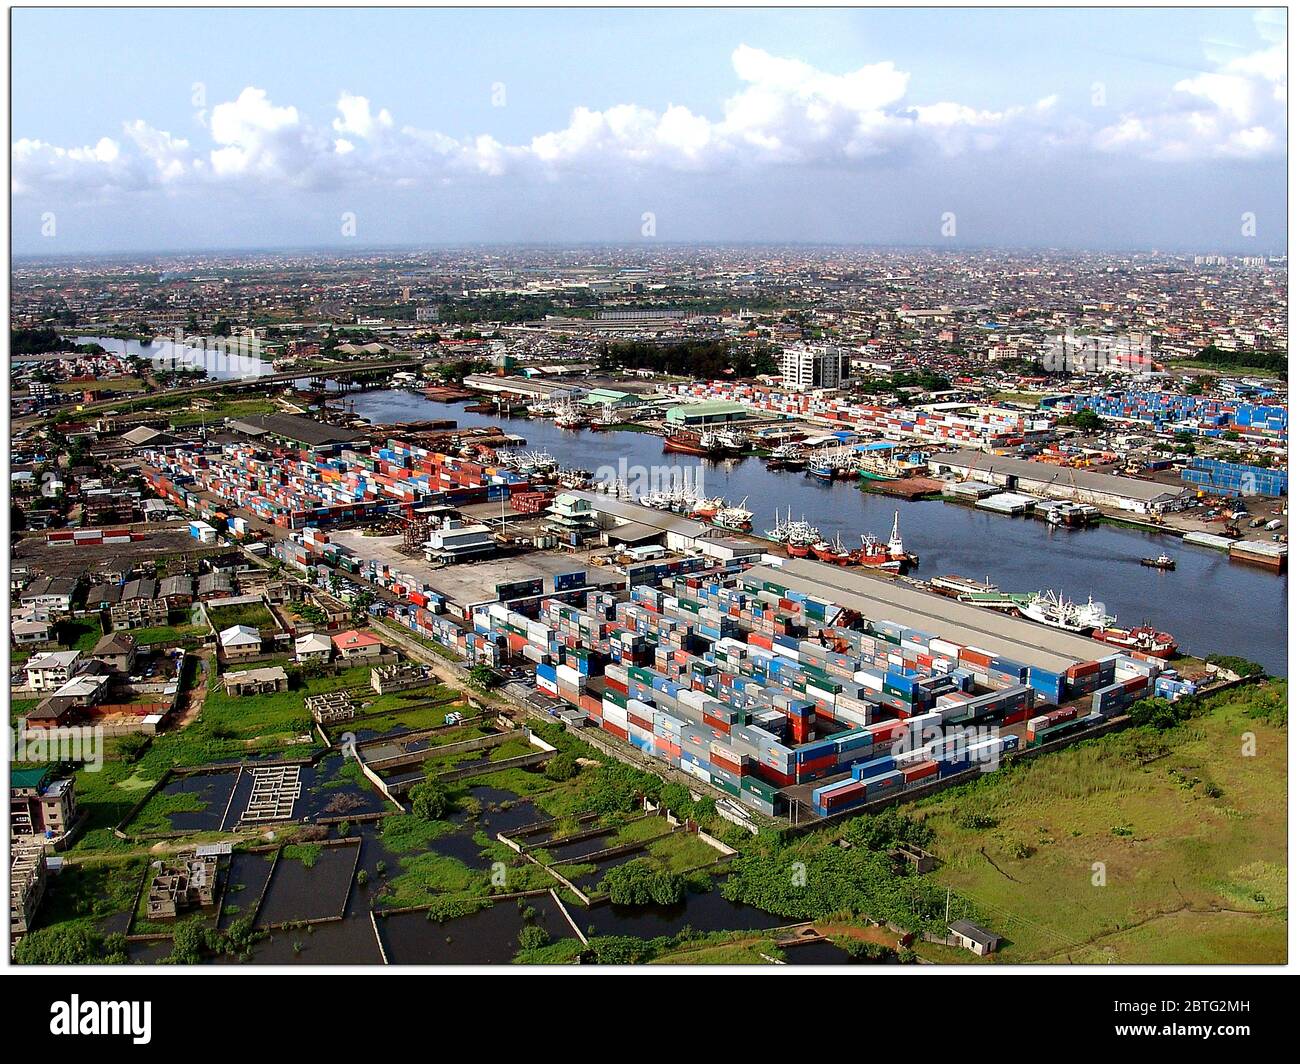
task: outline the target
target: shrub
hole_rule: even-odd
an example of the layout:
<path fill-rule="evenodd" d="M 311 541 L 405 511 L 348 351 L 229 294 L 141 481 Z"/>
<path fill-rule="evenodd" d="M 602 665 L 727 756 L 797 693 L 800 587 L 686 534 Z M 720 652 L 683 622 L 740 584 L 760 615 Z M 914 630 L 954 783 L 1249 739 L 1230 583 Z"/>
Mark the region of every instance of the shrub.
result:
<path fill-rule="evenodd" d="M 547 779 L 557 782 L 563 782 L 573 778 L 578 773 L 578 766 L 575 758 L 571 755 L 560 753 L 553 758 L 545 765 L 544 774 Z"/>
<path fill-rule="evenodd" d="M 444 819 L 452 807 L 451 796 L 445 787 L 435 781 L 428 781 L 411 788 L 412 814 L 424 820 L 429 821 Z"/>
<path fill-rule="evenodd" d="M 518 936 L 519 948 L 525 951 L 539 949 L 549 944 L 551 940 L 550 934 L 543 928 L 537 925 L 529 924 L 521 929 Z"/>
<path fill-rule="evenodd" d="M 611 902 L 622 905 L 673 905 L 682 901 L 686 892 L 685 880 L 681 876 L 657 868 L 647 861 L 636 859 L 611 869 L 602 880 L 602 889 L 609 894 Z"/>

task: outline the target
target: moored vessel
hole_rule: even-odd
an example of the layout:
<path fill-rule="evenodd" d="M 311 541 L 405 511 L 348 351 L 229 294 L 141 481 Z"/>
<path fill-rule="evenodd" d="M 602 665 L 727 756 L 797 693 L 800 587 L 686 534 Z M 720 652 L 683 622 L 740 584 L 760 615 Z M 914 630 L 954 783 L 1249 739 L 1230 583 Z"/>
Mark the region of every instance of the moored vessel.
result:
<path fill-rule="evenodd" d="M 1178 644 L 1171 634 L 1159 631 L 1148 625 L 1131 628 L 1115 627 L 1100 627 L 1091 634 L 1093 638 L 1108 645 L 1162 659 L 1172 658 L 1177 654 Z"/>

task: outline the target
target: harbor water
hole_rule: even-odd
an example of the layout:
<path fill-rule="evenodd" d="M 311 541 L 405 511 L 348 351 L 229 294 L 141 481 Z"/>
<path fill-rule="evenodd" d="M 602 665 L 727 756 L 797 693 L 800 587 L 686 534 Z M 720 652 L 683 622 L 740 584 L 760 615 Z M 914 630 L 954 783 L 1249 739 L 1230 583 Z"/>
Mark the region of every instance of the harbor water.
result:
<path fill-rule="evenodd" d="M 854 481 L 822 482 L 799 472 L 770 472 L 760 459 L 709 460 L 663 452 L 662 438 L 645 433 L 561 429 L 551 421 L 478 414 L 399 389 L 354 393 L 348 399 L 358 415 L 377 424 L 453 417 L 460 426 L 498 425 L 527 439 L 527 449 L 550 452 L 566 467 L 626 469 L 635 478 L 639 470 L 674 467 L 704 494 L 723 496 L 754 511 L 754 532 L 761 534 L 787 513 L 815 524 L 828 539 L 838 534 L 846 547 L 856 547 L 863 532 L 887 537 L 896 509 L 906 547 L 920 556 L 916 579 L 952 574 L 990 581 L 1006 592 L 1054 591 L 1078 602 L 1097 599 L 1125 626 L 1147 623 L 1173 634 L 1187 654 L 1234 654 L 1259 663 L 1272 675 L 1287 675 L 1287 576 L 1228 560 L 1227 553 L 1183 543 L 1179 537 L 1103 524 L 1085 529 L 1056 528 L 1034 519 L 1001 516 L 958 503 L 936 500 L 906 501 L 861 491 Z M 1163 552 L 1177 560 L 1176 571 L 1143 568 L 1139 560 Z"/>

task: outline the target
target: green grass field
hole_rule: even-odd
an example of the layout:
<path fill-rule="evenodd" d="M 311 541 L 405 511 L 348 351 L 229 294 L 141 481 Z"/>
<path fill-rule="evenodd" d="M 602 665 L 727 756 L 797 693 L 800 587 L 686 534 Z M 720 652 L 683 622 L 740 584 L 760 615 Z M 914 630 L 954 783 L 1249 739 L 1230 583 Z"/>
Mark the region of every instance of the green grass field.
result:
<path fill-rule="evenodd" d="M 275 630 L 277 626 L 274 618 L 264 604 L 259 601 L 255 603 L 243 603 L 217 607 L 209 606 L 207 612 L 215 631 L 220 632 L 237 625 L 246 625 L 264 632 Z"/>
<path fill-rule="evenodd" d="M 1250 713 L 1285 707 L 1286 683 L 1277 681 L 1264 688 L 1227 692 L 1207 702 L 1207 712 L 1170 731 L 1129 730 L 1048 755 L 917 804 L 914 808 L 936 832 L 937 880 L 974 905 L 1009 942 L 996 957 L 1001 962 L 1110 963 L 1280 963 L 1286 960 L 1286 729 Z M 931 959 L 965 960 L 954 951 L 925 947 Z M 1244 734 L 1255 735 L 1254 756 L 1243 756 Z"/>

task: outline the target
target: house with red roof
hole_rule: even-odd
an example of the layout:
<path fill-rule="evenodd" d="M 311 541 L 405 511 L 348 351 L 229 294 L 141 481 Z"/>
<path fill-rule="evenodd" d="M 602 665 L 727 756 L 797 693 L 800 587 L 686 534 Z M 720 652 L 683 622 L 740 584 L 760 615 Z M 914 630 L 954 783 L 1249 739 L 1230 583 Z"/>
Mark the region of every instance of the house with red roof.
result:
<path fill-rule="evenodd" d="M 370 633 L 353 629 L 333 635 L 332 640 L 339 659 L 347 660 L 362 659 L 381 656 L 384 647 L 380 638 Z"/>

